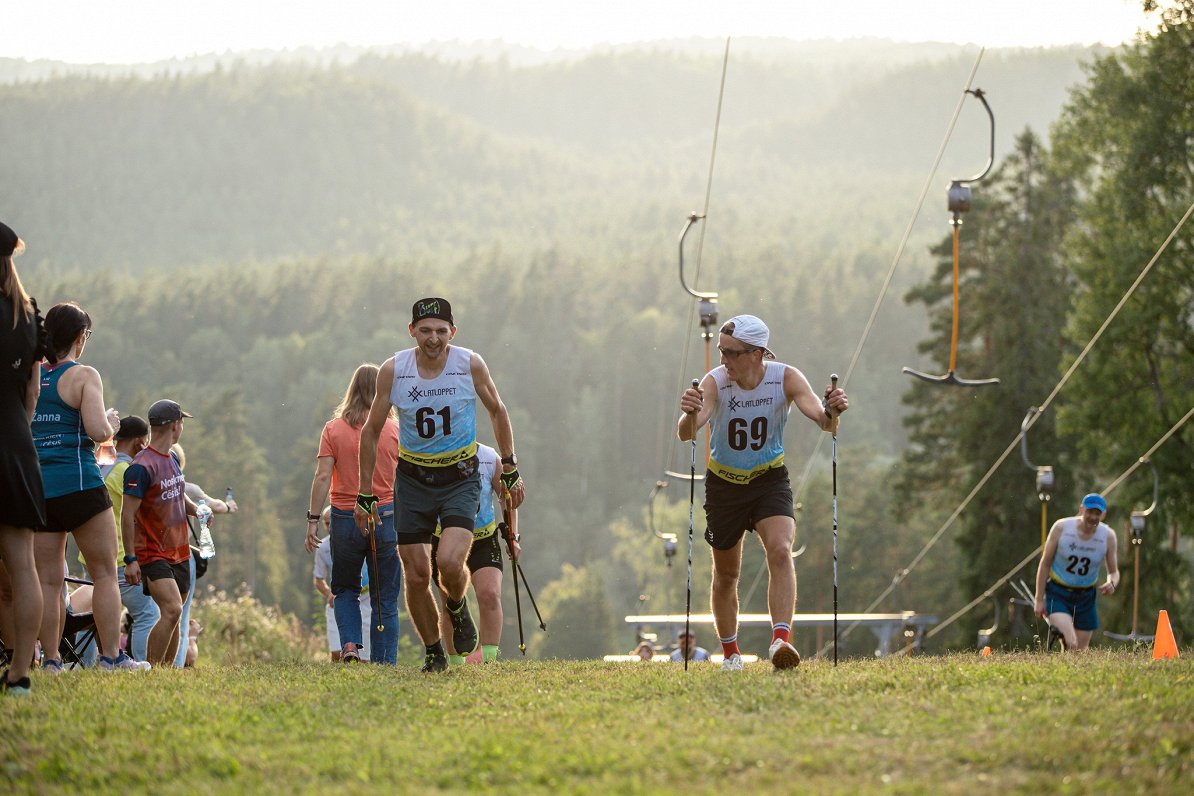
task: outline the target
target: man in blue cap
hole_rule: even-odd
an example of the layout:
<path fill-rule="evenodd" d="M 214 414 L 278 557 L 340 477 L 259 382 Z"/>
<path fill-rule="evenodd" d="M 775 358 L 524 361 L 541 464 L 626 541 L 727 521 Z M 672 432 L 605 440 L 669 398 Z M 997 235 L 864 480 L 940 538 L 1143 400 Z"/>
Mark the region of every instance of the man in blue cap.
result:
<path fill-rule="evenodd" d="M 1085 650 L 1092 634 L 1099 626 L 1096 599 L 1097 593 L 1108 595 L 1114 592 L 1120 580 L 1117 557 L 1117 540 L 1115 532 L 1103 522 L 1108 507 L 1102 494 L 1090 493 L 1083 498 L 1078 516 L 1060 519 L 1051 527 L 1037 572 L 1034 611 L 1062 635 L 1066 650 Z M 1105 562 L 1107 570 L 1107 580 L 1096 589 L 1100 566 Z"/>

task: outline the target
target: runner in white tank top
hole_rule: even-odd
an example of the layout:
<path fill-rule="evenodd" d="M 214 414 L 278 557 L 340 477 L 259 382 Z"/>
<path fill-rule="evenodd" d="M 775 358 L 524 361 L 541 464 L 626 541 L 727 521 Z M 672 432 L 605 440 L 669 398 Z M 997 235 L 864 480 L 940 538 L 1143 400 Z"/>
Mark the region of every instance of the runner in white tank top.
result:
<path fill-rule="evenodd" d="M 694 439 L 700 428 L 711 421 L 711 454 L 705 482 L 706 536 L 713 554 L 712 610 L 724 656 L 723 669 L 741 669 L 741 657 L 737 642 L 738 585 L 742 553 L 742 540 L 747 530 L 754 530 L 766 552 L 773 637 L 768 655 L 775 668 L 791 668 L 801 660 L 790 640 L 792 614 L 795 609 L 796 579 L 790 556 L 795 533 L 791 489 L 784 463 L 782 432 L 792 403 L 819 428 L 828 429 L 830 418 L 827 407 L 841 412 L 849 407 L 844 390 L 826 388 L 823 402 L 797 368 L 776 362 L 768 346 L 770 332 L 760 318 L 740 314 L 723 325 L 718 336 L 721 366 L 705 375 L 698 389 L 687 389 L 681 397 L 677 434 L 682 442 Z"/>
<path fill-rule="evenodd" d="M 1117 538 L 1114 530 L 1102 522 L 1108 505 L 1102 495 L 1092 493 L 1083 497 L 1078 516 L 1057 520 L 1049 532 L 1037 571 L 1034 612 L 1062 634 L 1067 650 L 1081 650 L 1086 648 L 1098 622 L 1095 587 L 1101 562 L 1106 564 L 1107 578 L 1097 589 L 1097 594 L 1110 595 L 1116 590 L 1120 579 L 1117 551 Z"/>
<path fill-rule="evenodd" d="M 378 438 L 392 405 L 401 409 L 400 428 L 402 447 L 395 483 L 398 547 L 404 573 L 408 610 L 426 649 L 424 672 L 440 672 L 449 665 L 438 627 L 438 611 L 431 589 L 430 543 L 437 520 L 443 524 L 436 554 L 441 586 L 447 594 L 455 651 L 468 655 L 478 646 L 478 634 L 464 599 L 470 578 L 466 563 L 472 541 L 480 489 L 476 473 L 476 399 L 480 400 L 489 414 L 500 457 L 501 481 L 510 491 L 515 508 L 522 502 L 526 490 L 518 472 L 510 417 L 481 355 L 451 345 L 456 332 L 451 307 L 447 299 L 432 297 L 414 302 L 408 332 L 417 345 L 388 359 L 379 370 L 375 398 L 361 433 L 359 457 L 361 485 L 372 485 Z M 376 520 L 377 496 L 360 493 L 354 513 L 358 526 L 367 532 Z"/>

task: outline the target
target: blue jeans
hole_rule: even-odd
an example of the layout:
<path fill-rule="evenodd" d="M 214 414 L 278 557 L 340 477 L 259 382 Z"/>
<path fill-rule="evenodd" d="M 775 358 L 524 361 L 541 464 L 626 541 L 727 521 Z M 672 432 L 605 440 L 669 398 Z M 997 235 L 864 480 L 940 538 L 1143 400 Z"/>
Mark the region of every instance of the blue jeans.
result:
<path fill-rule="evenodd" d="M 331 515 L 332 575 L 330 587 L 334 597 L 334 612 L 341 645 L 352 643 L 360 645 L 362 621 L 359 598 L 362 586 L 361 579 L 362 563 L 367 567 L 371 605 L 375 614 L 380 607 L 380 621 L 376 615 L 370 627 L 370 657 L 372 662 L 396 664 L 398 640 L 398 598 L 401 588 L 402 574 L 396 548 L 397 538 L 395 533 L 393 504 L 379 506 L 380 525 L 375 529 L 377 555 L 375 572 L 369 537 L 361 534 L 354 521 L 352 511 L 332 508 Z M 378 620 L 385 629 L 379 632 L 377 628 Z"/>
<path fill-rule="evenodd" d="M 186 596 L 180 621 L 180 636 L 179 645 L 174 664 L 175 668 L 184 668 L 185 660 L 189 639 L 189 621 L 192 598 L 196 588 L 196 572 L 193 554 L 188 559 L 191 587 Z"/>
<path fill-rule="evenodd" d="M 138 661 L 146 661 L 147 651 L 147 641 L 150 631 L 160 618 L 160 611 L 152 597 L 145 595 L 141 585 L 124 585 L 120 587 L 122 602 L 129 613 L 132 624 L 131 637 L 129 641 L 129 654 Z"/>
<path fill-rule="evenodd" d="M 160 610 L 152 598 L 144 594 L 142 586 L 132 586 L 125 584 L 122 573 L 118 579 L 122 604 L 128 612 L 132 624 L 131 637 L 128 643 L 128 651 L 131 657 L 144 662 L 147 652 L 147 641 L 150 631 L 160 617 Z M 91 641 L 82 652 L 85 663 L 89 667 L 95 665 L 98 655 L 95 641 Z"/>

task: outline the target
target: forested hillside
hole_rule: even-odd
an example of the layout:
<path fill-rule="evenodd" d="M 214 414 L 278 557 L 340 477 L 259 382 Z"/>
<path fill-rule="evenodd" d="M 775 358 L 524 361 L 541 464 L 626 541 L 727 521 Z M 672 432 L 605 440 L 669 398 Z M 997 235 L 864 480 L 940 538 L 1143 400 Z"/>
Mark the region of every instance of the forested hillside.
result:
<path fill-rule="evenodd" d="M 587 655 L 630 643 L 620 619 L 643 593 L 651 610 L 682 609 L 684 567 L 667 569 L 645 522 L 646 497 L 665 469 L 686 466 L 688 450 L 672 440 L 680 386 L 704 371 L 704 348 L 676 274 L 676 240 L 687 214 L 705 201 L 722 47 L 700 47 L 620 49 L 539 61 L 370 52 L 339 59 L 253 59 L 93 74 L 0 65 L 0 181 L 6 188 L 0 216 L 27 240 L 21 275 L 42 306 L 78 299 L 96 320 L 86 359 L 103 373 L 108 403 L 129 414 L 168 394 L 197 416 L 187 427 L 188 476 L 213 491 L 232 484 L 243 512 L 215 527 L 220 550 L 209 579 L 224 588 L 247 581 L 262 598 L 308 618 L 315 609 L 302 524 L 319 432 L 355 367 L 404 348 L 410 302 L 425 294 L 447 295 L 456 307 L 460 344 L 482 352 L 510 409 L 529 497 L 523 513 L 527 572 L 558 619 L 532 650 L 543 655 Z M 689 279 L 719 293 L 722 317 L 753 311 L 772 324 L 772 348 L 819 387 L 849 363 L 978 51 L 934 45 L 778 45 L 748 41 L 731 49 L 708 220 L 689 240 Z M 958 460 L 985 465 L 988 450 L 949 436 L 966 423 L 931 414 L 938 396 L 910 388 L 899 367 L 940 368 L 941 292 L 933 247 L 948 230 L 944 193 L 950 177 L 976 173 L 986 158 L 986 117 L 972 101 L 963 111 L 849 388 L 852 404 L 841 439 L 843 610 L 859 610 L 892 579 L 970 486 Z M 1106 53 L 1060 49 L 987 52 L 975 79 L 995 109 L 997 158 L 1021 154 L 1026 128 L 1045 149 L 1070 92 L 1087 80 L 1082 64 Z M 953 393 L 967 422 L 1001 446 L 1017 432 L 1018 416 L 1078 342 L 1082 323 L 1063 341 L 1060 323 L 1087 282 L 1042 286 L 1011 269 L 999 307 L 1011 313 L 1028 291 L 1049 289 L 1053 359 L 1034 366 L 1034 381 L 1004 395 L 1002 413 L 974 414 L 976 395 Z M 829 465 L 823 449 L 808 481 L 800 481 L 801 609 L 829 609 Z M 947 543 L 929 576 L 903 586 L 884 607 L 943 612 L 973 596 L 979 565 Z M 943 491 L 926 470 L 893 468 L 909 448 L 903 418 L 912 410 L 915 453 L 956 470 Z M 687 490 L 673 482 L 655 506 L 661 528 L 687 532 Z M 786 443 L 798 478 L 819 434 L 794 419 Z M 1012 253 L 991 253 L 1003 234 L 968 219 L 962 242 L 1005 264 Z M 1063 213 L 1042 257 L 1059 268 L 1073 214 Z M 749 586 L 759 561 L 752 548 L 744 570 L 744 610 L 762 610 L 765 590 Z M 707 551 L 699 545 L 696 606 L 707 601 Z M 1032 213 L 987 201 L 979 184 L 975 212 Z M 965 334 L 989 340 L 989 310 Z M 1031 504 L 1035 494 L 1012 479 L 1007 487 Z M 1095 140 L 1099 131 L 1071 124 L 1066 131 Z M 1049 436 L 1056 449 L 1079 443 Z"/>

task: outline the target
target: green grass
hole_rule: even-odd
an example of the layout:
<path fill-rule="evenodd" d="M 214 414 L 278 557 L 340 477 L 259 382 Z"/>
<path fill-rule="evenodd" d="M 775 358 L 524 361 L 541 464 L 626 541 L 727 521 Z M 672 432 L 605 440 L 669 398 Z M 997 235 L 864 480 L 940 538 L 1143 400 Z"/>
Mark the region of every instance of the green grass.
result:
<path fill-rule="evenodd" d="M 685 674 L 678 665 L 507 661 L 426 678 L 414 668 L 336 667 L 321 662 L 261 664 L 139 674 L 69 673 L 56 678 L 36 677 L 32 698 L 0 700 L 0 787 L 17 792 L 288 793 L 474 791 L 532 793 L 761 792 L 837 793 L 1110 792 L 1189 793 L 1194 776 L 1194 665 L 1187 659 L 1153 663 L 1145 653 L 1094 652 L 1075 657 L 1018 653 L 897 659 L 807 663 L 781 675 L 758 663 L 735 675 L 701 663 Z"/>

